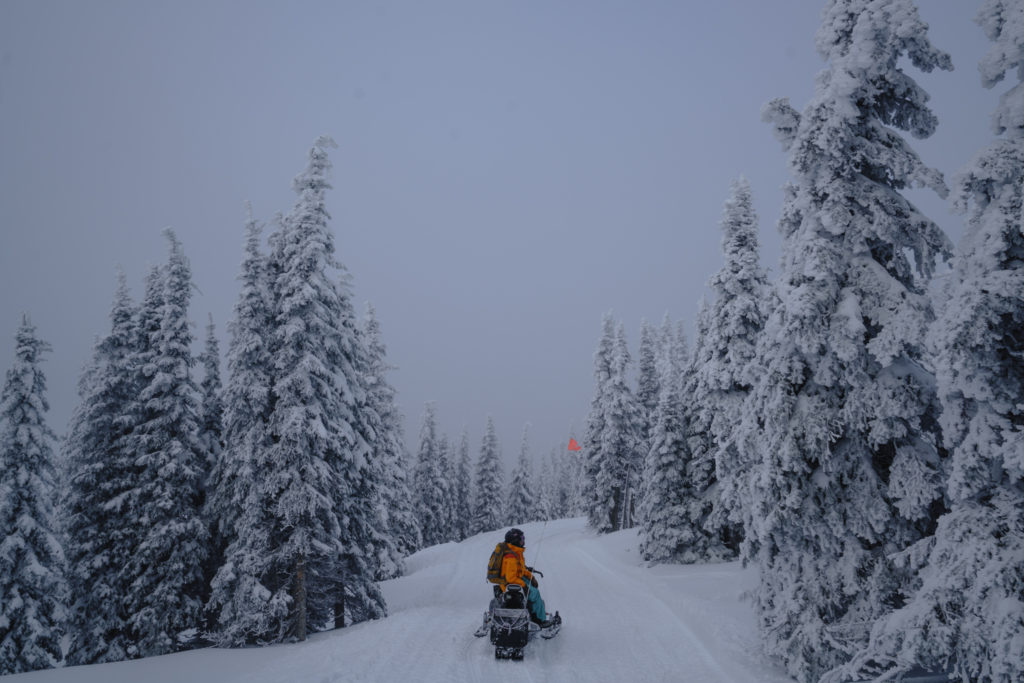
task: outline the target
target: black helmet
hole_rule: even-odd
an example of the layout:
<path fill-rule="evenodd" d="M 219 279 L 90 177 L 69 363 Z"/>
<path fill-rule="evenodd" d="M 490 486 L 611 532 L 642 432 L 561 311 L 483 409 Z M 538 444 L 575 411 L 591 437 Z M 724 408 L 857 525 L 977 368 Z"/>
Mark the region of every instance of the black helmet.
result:
<path fill-rule="evenodd" d="M 512 528 L 505 534 L 505 542 L 516 546 L 525 548 L 525 535 L 523 531 L 517 528 Z"/>

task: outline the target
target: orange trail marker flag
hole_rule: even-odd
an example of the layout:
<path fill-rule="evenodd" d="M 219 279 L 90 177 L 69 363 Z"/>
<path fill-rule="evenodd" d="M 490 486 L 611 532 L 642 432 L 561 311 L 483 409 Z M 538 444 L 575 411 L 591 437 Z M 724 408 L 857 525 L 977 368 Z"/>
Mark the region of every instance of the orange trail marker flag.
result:
<path fill-rule="evenodd" d="M 581 450 L 581 448 L 574 438 L 571 438 L 568 446 L 568 450 L 573 451 L 577 451 Z"/>

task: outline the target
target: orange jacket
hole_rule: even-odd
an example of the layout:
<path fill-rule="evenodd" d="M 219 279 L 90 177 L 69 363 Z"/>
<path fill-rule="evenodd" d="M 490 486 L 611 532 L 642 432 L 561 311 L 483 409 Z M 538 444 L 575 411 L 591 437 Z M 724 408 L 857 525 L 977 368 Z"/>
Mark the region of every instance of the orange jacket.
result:
<path fill-rule="evenodd" d="M 517 583 L 525 588 L 529 586 L 533 576 L 525 564 L 524 553 L 524 549 L 510 543 L 506 545 L 511 552 L 507 552 L 502 559 L 502 566 L 501 573 L 502 577 L 506 583 Z"/>

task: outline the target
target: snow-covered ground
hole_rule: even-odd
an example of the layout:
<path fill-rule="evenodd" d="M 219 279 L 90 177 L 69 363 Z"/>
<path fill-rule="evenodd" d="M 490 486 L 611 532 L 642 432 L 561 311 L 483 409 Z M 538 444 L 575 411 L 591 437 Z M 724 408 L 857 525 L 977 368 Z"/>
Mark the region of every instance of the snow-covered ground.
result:
<path fill-rule="evenodd" d="M 504 534 L 497 532 L 424 550 L 408 559 L 408 575 L 383 584 L 390 611 L 389 618 L 314 636 L 305 643 L 239 650 L 207 649 L 129 662 L 37 672 L 3 679 L 10 682 L 111 683 L 121 682 L 310 683 L 418 681 L 425 683 L 521 681 L 638 683 L 642 682 L 703 683 L 731 682 L 792 683 L 790 678 L 760 655 L 752 610 L 740 596 L 757 582 L 755 573 L 736 564 L 646 567 L 638 555 L 635 530 L 598 537 L 586 529 L 584 519 L 525 525 L 528 562 L 545 573 L 540 586 L 548 606 L 561 612 L 565 623 L 559 636 L 549 642 L 538 638 L 528 646 L 523 662 L 497 661 L 488 639 L 473 636 L 492 592 L 483 577 L 490 552 Z"/>

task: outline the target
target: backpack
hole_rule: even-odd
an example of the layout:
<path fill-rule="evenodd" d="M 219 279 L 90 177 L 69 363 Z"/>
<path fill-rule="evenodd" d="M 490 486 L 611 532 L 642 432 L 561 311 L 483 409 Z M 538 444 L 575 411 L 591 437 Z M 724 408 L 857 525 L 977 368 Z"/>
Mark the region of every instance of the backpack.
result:
<path fill-rule="evenodd" d="M 513 554 L 505 541 L 497 544 L 488 562 L 486 578 L 488 582 L 494 583 L 503 587 L 506 582 L 502 575 L 502 566 L 504 557 L 508 554 Z"/>

